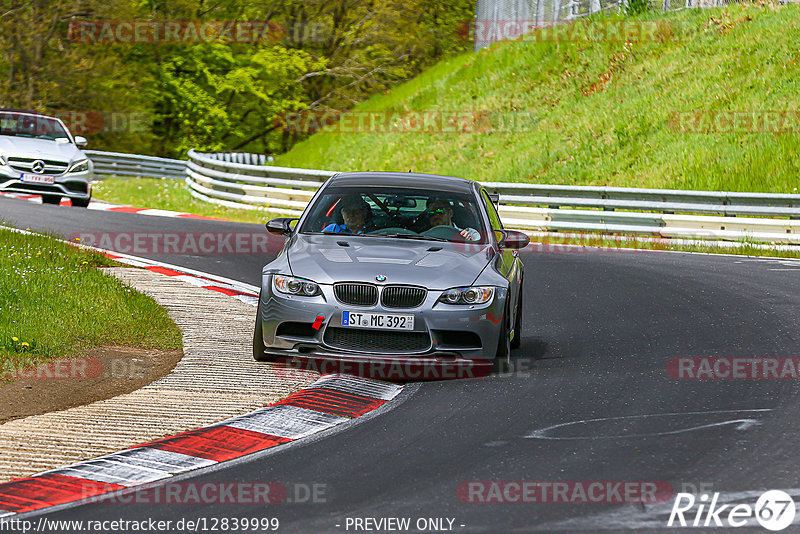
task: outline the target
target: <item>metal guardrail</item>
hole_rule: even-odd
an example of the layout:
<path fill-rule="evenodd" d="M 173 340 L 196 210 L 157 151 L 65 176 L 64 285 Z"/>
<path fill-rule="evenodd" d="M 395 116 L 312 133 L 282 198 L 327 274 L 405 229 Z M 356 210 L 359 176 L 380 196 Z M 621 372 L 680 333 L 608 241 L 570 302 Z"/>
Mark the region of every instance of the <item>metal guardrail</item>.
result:
<path fill-rule="evenodd" d="M 483 184 L 491 193 L 499 194 L 499 210 L 507 226 L 519 229 L 574 232 L 579 231 L 699 239 L 718 239 L 800 244 L 800 195 L 577 186 L 492 182 Z M 185 180 L 191 194 L 201 200 L 234 208 L 267 210 L 277 214 L 300 215 L 321 184 L 336 172 L 268 166 L 266 156 L 250 154 L 203 154 L 190 149 L 187 161 L 119 153 L 85 151 L 94 163 L 96 175 L 104 175 L 180 178 Z"/>
<path fill-rule="evenodd" d="M 94 171 L 96 175 L 102 175 L 136 177 L 146 177 L 184 179 L 186 175 L 186 161 L 132 154 L 86 150 L 86 154 L 94 164 Z"/>
<path fill-rule="evenodd" d="M 507 227 L 533 230 L 582 231 L 629 234 L 645 234 L 667 237 L 710 239 L 745 240 L 759 242 L 800 243 L 800 194 L 782 194 L 696 191 L 630 188 L 552 185 L 493 182 L 483 184 L 490 192 L 499 194 L 499 210 Z M 186 182 L 194 196 L 202 200 L 233 207 L 251 209 L 265 209 L 277 213 L 299 215 L 320 185 L 336 172 L 226 162 L 233 157 L 205 154 L 190 150 Z"/>
<path fill-rule="evenodd" d="M 199 199 L 231 207 L 250 209 L 267 209 L 275 213 L 294 215 L 300 214 L 323 182 L 336 173 L 328 171 L 288 168 L 228 162 L 226 155 L 214 154 L 203 154 L 190 149 L 188 154 L 189 160 L 186 171 L 186 181 L 192 195 Z"/>

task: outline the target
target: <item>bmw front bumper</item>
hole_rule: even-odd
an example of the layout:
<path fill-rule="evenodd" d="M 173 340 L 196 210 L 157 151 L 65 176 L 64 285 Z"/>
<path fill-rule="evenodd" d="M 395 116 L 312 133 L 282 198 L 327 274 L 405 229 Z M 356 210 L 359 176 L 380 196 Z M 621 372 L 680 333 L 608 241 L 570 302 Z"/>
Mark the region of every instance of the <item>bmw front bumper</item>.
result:
<path fill-rule="evenodd" d="M 370 360 L 381 358 L 419 362 L 423 361 L 436 362 L 459 360 L 490 360 L 495 358 L 505 309 L 506 288 L 496 288 L 491 302 L 479 305 L 451 305 L 437 302 L 443 291 L 429 290 L 422 305 L 409 309 L 386 308 L 379 303 L 373 306 L 353 306 L 337 301 L 332 286 L 319 284 L 321 295 L 310 297 L 288 295 L 274 291 L 271 274 L 263 277 L 261 299 L 263 336 L 267 354 L 281 356 L 300 356 L 330 358 L 351 361 Z M 342 325 L 344 311 L 356 312 L 414 315 L 414 329 L 409 331 L 357 328 Z"/>

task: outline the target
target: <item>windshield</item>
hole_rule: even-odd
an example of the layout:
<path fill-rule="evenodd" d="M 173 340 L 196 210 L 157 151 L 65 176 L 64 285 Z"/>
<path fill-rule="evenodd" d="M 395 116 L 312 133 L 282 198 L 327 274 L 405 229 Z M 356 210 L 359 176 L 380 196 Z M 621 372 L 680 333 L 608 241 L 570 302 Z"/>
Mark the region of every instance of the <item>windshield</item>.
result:
<path fill-rule="evenodd" d="M 436 241 L 471 242 L 486 242 L 486 233 L 475 198 L 469 194 L 392 187 L 351 188 L 329 188 L 317 199 L 300 229 L 301 233 L 326 233 L 389 237 L 403 239 L 427 239 Z"/>
<path fill-rule="evenodd" d="M 59 121 L 53 118 L 44 116 L 7 112 L 0 112 L 0 135 L 34 138 L 50 140 L 61 139 L 70 140 L 69 135 Z"/>

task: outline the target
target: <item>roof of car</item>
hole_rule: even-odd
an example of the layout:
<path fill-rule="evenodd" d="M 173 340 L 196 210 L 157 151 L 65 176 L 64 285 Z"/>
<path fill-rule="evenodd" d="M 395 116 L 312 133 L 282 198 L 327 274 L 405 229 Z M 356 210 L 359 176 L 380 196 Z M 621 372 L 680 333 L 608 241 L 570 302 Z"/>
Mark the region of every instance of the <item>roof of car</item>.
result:
<path fill-rule="evenodd" d="M 0 113 L 11 113 L 23 115 L 27 115 L 46 118 L 46 119 L 50 119 L 61 120 L 56 117 L 42 113 L 34 111 L 28 110 L 23 110 L 7 108 L 0 108 Z"/>
<path fill-rule="evenodd" d="M 432 189 L 453 192 L 468 192 L 476 185 L 474 181 L 461 178 L 440 175 L 398 172 L 349 172 L 345 173 L 338 173 L 329 179 L 329 186 L 363 186 L 386 185 L 407 188 L 413 188 Z"/>
<path fill-rule="evenodd" d="M 26 110 L 7 108 L 0 108 L 0 112 L 10 112 L 24 114 L 35 115 L 48 116 L 41 113 L 30 110 Z"/>

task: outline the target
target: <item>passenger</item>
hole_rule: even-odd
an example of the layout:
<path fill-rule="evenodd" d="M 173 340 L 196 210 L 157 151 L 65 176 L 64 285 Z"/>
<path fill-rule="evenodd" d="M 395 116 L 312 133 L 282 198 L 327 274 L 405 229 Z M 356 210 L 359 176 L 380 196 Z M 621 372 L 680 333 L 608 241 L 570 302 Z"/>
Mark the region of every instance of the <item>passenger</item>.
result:
<path fill-rule="evenodd" d="M 472 228 L 461 229 L 452 222 L 453 210 L 451 206 L 448 202 L 440 200 L 434 200 L 428 206 L 427 210 L 430 223 L 432 227 L 441 226 L 449 226 L 459 230 L 460 234 L 466 239 L 472 241 L 476 241 L 480 240 L 480 233 L 476 230 Z"/>
<path fill-rule="evenodd" d="M 332 232 L 356 234 L 364 233 L 366 223 L 371 211 L 369 204 L 364 201 L 360 195 L 356 194 L 351 194 L 343 197 L 340 201 L 343 224 L 336 223 L 332 223 L 323 228 L 322 232 Z"/>

